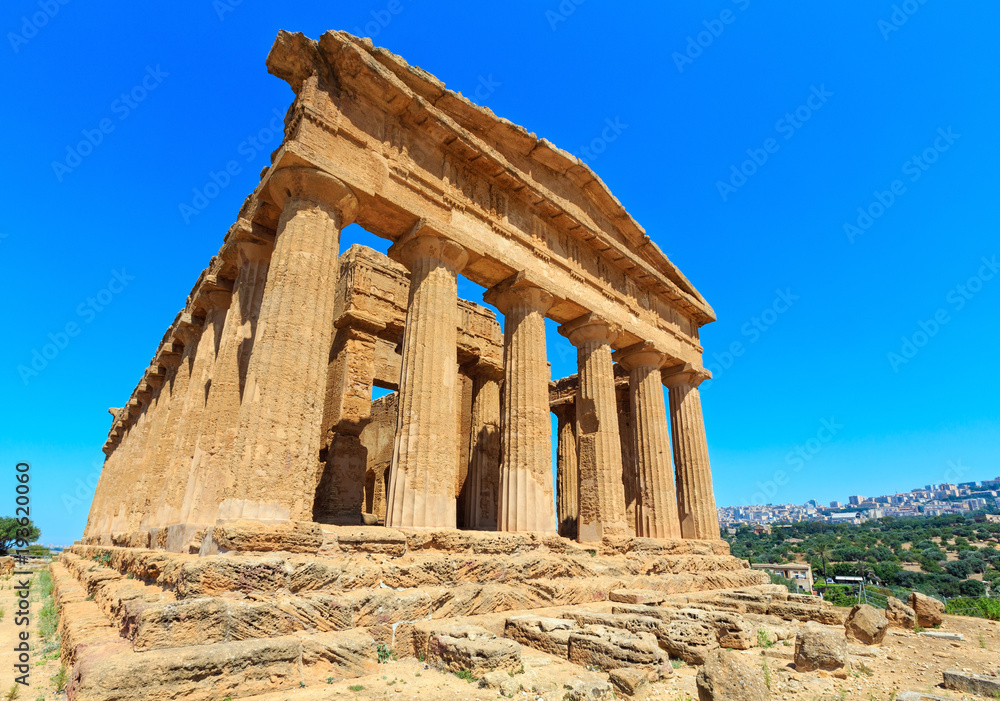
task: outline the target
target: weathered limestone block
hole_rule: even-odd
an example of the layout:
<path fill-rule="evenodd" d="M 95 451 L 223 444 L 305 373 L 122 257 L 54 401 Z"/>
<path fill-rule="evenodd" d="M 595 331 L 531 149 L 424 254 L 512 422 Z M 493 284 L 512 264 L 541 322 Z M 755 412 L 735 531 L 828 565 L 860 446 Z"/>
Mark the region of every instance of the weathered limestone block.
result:
<path fill-rule="evenodd" d="M 826 602 L 822 602 L 818 604 L 802 604 L 786 601 L 772 601 L 766 612 L 771 615 L 777 616 L 786 620 L 814 621 L 826 625 L 843 625 L 847 613 L 845 609 L 841 609 Z"/>
<path fill-rule="evenodd" d="M 985 697 L 996 698 L 1000 693 L 1000 679 L 961 671 L 952 669 L 943 671 L 944 688 Z"/>
<path fill-rule="evenodd" d="M 387 589 L 376 589 L 352 593 L 355 626 L 372 626 L 392 624 L 404 621 L 414 621 L 428 617 L 432 609 L 432 601 L 427 592 L 419 590 L 394 591 Z"/>
<path fill-rule="evenodd" d="M 888 618 L 880 611 L 868 605 L 862 604 L 853 607 L 845 622 L 846 637 L 851 640 L 855 640 L 866 645 L 880 645 L 884 639 L 889 626 Z"/>
<path fill-rule="evenodd" d="M 289 565 L 294 568 L 287 580 L 287 588 L 293 592 L 325 590 L 331 591 L 348 590 L 377 587 L 382 575 L 381 567 L 364 557 L 348 557 L 335 559 L 312 559 L 302 562 L 289 560 Z"/>
<path fill-rule="evenodd" d="M 605 670 L 627 667 L 642 666 L 657 668 L 667 660 L 665 653 L 660 648 L 653 633 L 633 633 L 625 630 L 597 625 L 588 625 L 578 632 L 571 632 L 569 639 L 568 661 L 584 666 L 589 665 Z"/>
<path fill-rule="evenodd" d="M 467 670 L 477 677 L 493 671 L 517 671 L 521 666 L 521 647 L 516 641 L 501 638 L 478 626 L 438 621 L 422 621 L 414 624 L 415 646 L 418 652 L 424 654 L 429 662 L 437 662 L 454 672 Z"/>
<path fill-rule="evenodd" d="M 660 603 L 666 600 L 666 595 L 660 592 L 650 590 L 628 589 L 621 589 L 610 592 L 609 600 L 619 603 L 646 605 Z"/>
<path fill-rule="evenodd" d="M 319 524 L 312 522 L 295 522 L 279 524 L 267 524 L 251 521 L 238 521 L 214 526 L 211 530 L 210 537 L 219 552 L 268 552 L 317 553 L 325 540 Z"/>
<path fill-rule="evenodd" d="M 337 549 L 348 552 L 381 554 L 395 557 L 399 557 L 405 554 L 407 546 L 406 537 L 401 531 L 379 527 L 350 528 L 324 529 L 324 534 L 328 536 L 332 535 L 336 542 Z"/>
<path fill-rule="evenodd" d="M 530 610 L 544 605 L 543 601 L 522 586 L 494 583 L 470 584 L 424 589 L 433 599 L 432 609 L 435 618 L 444 618 L 486 614 L 505 611 Z"/>
<path fill-rule="evenodd" d="M 580 630 L 580 626 L 573 620 L 525 615 L 527 616 L 515 616 L 507 619 L 504 636 L 520 643 L 549 654 L 564 658 L 568 658 L 569 638 L 571 632 Z"/>
<path fill-rule="evenodd" d="M 851 670 L 847 646 L 847 638 L 840 629 L 824 627 L 811 622 L 797 632 L 794 657 L 796 671 L 800 672 L 823 671 L 828 672 L 839 678 L 846 678 Z"/>
<path fill-rule="evenodd" d="M 302 682 L 306 685 L 324 683 L 329 678 L 347 678 L 363 676 L 374 673 L 377 668 L 377 655 L 375 641 L 365 630 L 351 630 L 347 631 L 315 634 L 302 638 L 301 653 Z"/>
<path fill-rule="evenodd" d="M 925 628 L 930 628 L 939 625 L 943 622 L 943 616 L 945 608 L 943 604 L 935 598 L 916 592 L 911 592 L 909 599 L 909 605 L 915 612 L 918 625 Z"/>
<path fill-rule="evenodd" d="M 636 701 L 643 701 L 650 696 L 650 672 L 641 669 L 620 668 L 609 671 L 609 680 L 618 691 Z M 672 667 L 668 665 L 663 665 L 662 669 L 672 671 Z"/>
<path fill-rule="evenodd" d="M 766 701 L 771 698 L 770 691 L 764 680 L 761 670 L 734 653 L 718 650 L 709 655 L 704 666 L 699 669 L 696 681 L 700 701 Z"/>
<path fill-rule="evenodd" d="M 889 622 L 890 627 L 901 628 L 907 630 L 912 630 L 917 624 L 915 611 L 911 608 L 895 597 L 888 597 L 887 602 L 887 607 L 885 614 Z"/>
<path fill-rule="evenodd" d="M 177 574 L 175 587 L 178 598 L 189 598 L 238 591 L 246 593 L 257 592 L 272 592 L 287 588 L 292 569 L 281 557 L 256 557 L 234 558 L 226 556 L 214 556 L 186 562 Z"/>
<path fill-rule="evenodd" d="M 568 687 L 564 697 L 564 701 L 613 701 L 615 697 L 614 689 L 610 682 L 602 681 L 593 681 L 571 680 L 564 686 Z"/>

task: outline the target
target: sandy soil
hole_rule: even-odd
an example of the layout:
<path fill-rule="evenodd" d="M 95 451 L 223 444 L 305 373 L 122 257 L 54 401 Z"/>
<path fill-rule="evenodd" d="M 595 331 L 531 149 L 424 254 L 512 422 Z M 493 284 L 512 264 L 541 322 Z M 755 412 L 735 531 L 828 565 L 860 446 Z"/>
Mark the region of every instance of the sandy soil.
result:
<path fill-rule="evenodd" d="M 57 649 L 42 656 L 44 644 L 39 633 L 37 615 L 43 605 L 38 578 L 37 573 L 32 577 L 31 604 L 31 621 L 29 627 L 32 660 L 29 687 L 21 687 L 16 698 L 22 701 L 65 699 L 65 694 L 55 694 L 52 679 L 59 671 L 61 666 Z M 0 698 L 6 699 L 15 683 L 16 673 L 13 668 L 17 654 L 13 649 L 18 640 L 18 634 L 25 629 L 16 625 L 14 613 L 17 605 L 15 586 L 22 577 L 4 576 L 0 578 L 0 610 L 4 611 L 0 624 Z M 35 565 L 28 569 L 37 572 L 41 566 Z"/>

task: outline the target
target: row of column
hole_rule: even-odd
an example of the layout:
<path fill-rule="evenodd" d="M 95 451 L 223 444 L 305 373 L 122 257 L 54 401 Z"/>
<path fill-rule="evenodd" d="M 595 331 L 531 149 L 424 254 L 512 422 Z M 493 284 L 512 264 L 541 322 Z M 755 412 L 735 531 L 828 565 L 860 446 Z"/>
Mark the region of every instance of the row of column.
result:
<path fill-rule="evenodd" d="M 289 167 L 270 175 L 269 198 L 281 210 L 272 250 L 256 241 L 234 246 L 238 270 L 230 288 L 221 283 L 203 295 L 203 317 L 182 317 L 169 346 L 157 356 L 162 370 L 125 410 L 133 415 L 125 450 L 115 451 L 105 469 L 88 532 L 107 533 L 245 519 L 267 522 L 313 519 L 317 489 L 324 468 L 317 456 L 329 444 L 328 467 L 345 504 L 359 503 L 364 471 L 349 458 L 358 433 L 341 425 L 331 444 L 323 433 L 341 229 L 355 218 L 359 202 L 338 179 L 313 168 Z M 457 276 L 468 261 L 468 252 L 424 224 L 394 244 L 388 254 L 410 269 L 411 280 L 403 340 L 398 419 L 387 499 L 386 525 L 408 529 L 456 526 L 457 366 Z M 489 291 L 485 297 L 505 315 L 503 393 L 497 377 L 479 377 L 474 388 L 473 413 L 480 417 L 473 438 L 466 524 L 494 522 L 505 531 L 554 531 L 548 365 L 545 350 L 545 316 L 554 301 L 541 285 L 520 272 Z M 644 346 L 619 353 L 618 360 L 629 370 L 637 472 L 637 519 L 639 535 L 655 537 L 718 538 L 718 532 L 695 372 L 678 372 L 668 377 L 678 498 L 673 495 L 660 369 L 664 357 Z M 575 430 L 575 456 L 560 454 L 560 463 L 576 460 L 576 473 L 562 475 L 559 488 L 575 491 L 578 537 L 585 542 L 628 533 L 612 360 L 613 327 L 595 316 L 586 315 L 561 328 L 578 350 L 579 380 L 574 426 L 561 422 L 559 431 Z M 497 514 L 477 490 L 494 452 L 498 433 L 501 459 Z M 123 493 L 130 495 L 115 514 L 108 510 Z M 500 427 L 489 420 L 499 402 Z"/>
<path fill-rule="evenodd" d="M 460 439 L 455 430 L 457 276 L 469 258 L 464 249 L 427 227 L 419 228 L 393 246 L 388 254 L 407 265 L 412 275 L 404 334 L 398 421 L 390 476 L 386 526 L 431 529 L 455 527 L 454 448 Z M 697 385 L 701 377 L 691 369 L 661 377 L 664 355 L 644 344 L 618 352 L 617 360 L 629 371 L 634 461 L 637 466 L 635 530 L 642 537 L 711 539 L 719 535 Z M 554 301 L 551 295 L 522 271 L 489 290 L 484 297 L 504 314 L 504 388 L 501 401 L 501 456 L 497 527 L 501 531 L 553 532 L 557 526 L 553 510 L 549 376 L 545 345 L 545 316 Z M 559 417 L 559 516 L 574 513 L 577 539 L 587 543 L 630 534 L 622 476 L 623 468 L 612 353 L 617 334 L 612 326 L 591 313 L 563 326 L 561 330 L 578 349 L 579 378 L 574 419 Z M 480 524 L 483 505 L 478 483 L 487 467 L 473 451 L 466 524 Z M 674 459 L 678 476 L 675 490 L 670 457 L 671 446 L 662 384 L 669 386 Z M 476 401 L 496 402 L 495 380 L 486 380 L 477 388 Z"/>

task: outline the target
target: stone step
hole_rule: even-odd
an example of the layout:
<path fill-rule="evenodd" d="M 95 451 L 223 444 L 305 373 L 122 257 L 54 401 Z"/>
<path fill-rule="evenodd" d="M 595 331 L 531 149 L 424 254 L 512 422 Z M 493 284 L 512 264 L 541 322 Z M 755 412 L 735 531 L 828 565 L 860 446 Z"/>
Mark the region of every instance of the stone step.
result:
<path fill-rule="evenodd" d="M 749 569 L 743 560 L 724 555 L 658 555 L 650 557 L 566 555 L 542 552 L 501 558 L 494 555 L 425 552 L 397 558 L 355 553 L 308 556 L 284 554 L 195 556 L 165 553 L 161 551 L 95 546 L 74 546 L 71 552 L 82 559 L 103 564 L 120 573 L 173 592 L 177 599 L 216 595 L 230 592 L 257 593 L 277 592 L 338 591 L 386 586 L 395 589 L 471 583 L 529 583 L 546 580 L 572 580 L 618 577 L 630 588 L 673 592 L 725 588 L 759 583 L 762 575 Z M 688 588 L 676 584 L 696 580 L 703 573 L 708 585 Z M 660 584 L 645 585 L 645 576 Z M 731 573 L 736 573 L 740 584 L 734 585 Z"/>

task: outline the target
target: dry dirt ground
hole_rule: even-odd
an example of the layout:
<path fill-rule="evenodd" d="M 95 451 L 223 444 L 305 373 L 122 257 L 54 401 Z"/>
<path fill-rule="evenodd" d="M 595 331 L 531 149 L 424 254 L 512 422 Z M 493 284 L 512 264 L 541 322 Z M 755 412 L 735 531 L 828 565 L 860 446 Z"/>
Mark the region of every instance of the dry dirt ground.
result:
<path fill-rule="evenodd" d="M 36 701 L 66 698 L 65 694 L 55 692 L 54 676 L 60 671 L 61 665 L 57 648 L 45 650 L 46 641 L 42 640 L 39 629 L 39 612 L 44 605 L 38 573 L 42 569 L 42 565 L 33 565 L 28 568 L 36 574 L 31 579 L 29 640 L 32 658 L 28 688 L 18 684 L 17 701 Z M 18 634 L 25 628 L 15 624 L 15 612 L 17 608 L 16 586 L 23 577 L 5 575 L 0 578 L 0 662 L 0 699 L 9 699 L 18 674 L 13 668 L 18 653 L 13 649 L 18 642 Z"/>

